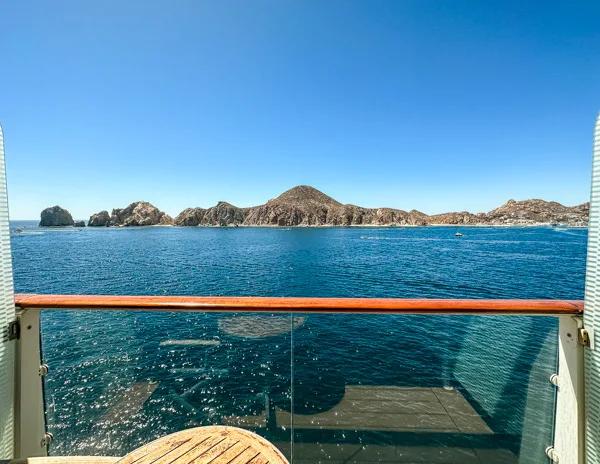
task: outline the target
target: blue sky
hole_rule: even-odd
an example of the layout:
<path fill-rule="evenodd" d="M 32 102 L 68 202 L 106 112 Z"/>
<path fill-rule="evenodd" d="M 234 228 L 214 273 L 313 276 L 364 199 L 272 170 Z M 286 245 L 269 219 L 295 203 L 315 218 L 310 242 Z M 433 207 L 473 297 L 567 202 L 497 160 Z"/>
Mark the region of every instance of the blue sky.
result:
<path fill-rule="evenodd" d="M 144 199 L 173 215 L 190 206 L 211 206 L 221 199 L 243 207 L 260 204 L 297 184 L 311 184 L 342 202 L 370 206 L 388 206 L 434 213 L 457 210 L 487 211 L 509 200 L 539 197 L 573 205 L 589 198 L 592 126 L 600 104 L 600 2 L 383 0 L 367 1 L 308 0 L 122 1 L 24 1 L 4 2 L 0 19 L 0 122 L 4 126 L 11 219 L 35 219 L 44 207 L 59 204 L 79 218 Z"/>

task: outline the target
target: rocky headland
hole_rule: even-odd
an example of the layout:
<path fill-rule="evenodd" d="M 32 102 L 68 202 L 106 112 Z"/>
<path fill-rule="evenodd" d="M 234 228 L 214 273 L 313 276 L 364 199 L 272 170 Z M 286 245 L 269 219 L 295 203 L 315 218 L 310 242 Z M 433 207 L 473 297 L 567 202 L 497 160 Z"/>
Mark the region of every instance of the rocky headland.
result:
<path fill-rule="evenodd" d="M 562 225 L 572 227 L 586 227 L 589 215 L 589 203 L 568 207 L 556 202 L 535 199 L 520 201 L 510 200 L 503 205 L 488 212 L 472 213 L 466 211 L 429 215 L 416 210 L 407 211 L 393 208 L 367 208 L 349 204 L 343 204 L 313 187 L 307 186 L 297 186 L 262 205 L 245 208 L 241 208 L 224 201 L 210 208 L 195 207 L 187 208 L 173 219 L 167 214 L 148 202 L 137 201 L 122 209 L 113 209 L 111 214 L 104 210 L 91 216 L 87 225 L 91 227 L 167 226 L 251 226 L 404 226 L 450 225 L 517 226 L 546 225 Z M 61 218 L 46 221 L 54 223 L 66 221 L 64 213 L 52 213 Z"/>
<path fill-rule="evenodd" d="M 106 211 L 104 210 L 91 216 L 88 222 L 88 226 L 93 227 L 106 227 L 110 225 L 111 215 Z"/>
<path fill-rule="evenodd" d="M 105 226 L 144 226 L 167 225 L 174 225 L 173 219 L 167 214 L 148 202 L 140 201 L 132 203 L 123 209 L 113 209 L 108 223 L 101 224 Z M 90 226 L 93 219 L 95 223 L 101 222 L 106 216 L 106 211 L 102 211 L 96 215 L 93 215 L 88 223 Z"/>
<path fill-rule="evenodd" d="M 506 204 L 487 213 L 453 212 L 434 215 L 428 215 L 416 210 L 407 211 L 391 208 L 366 208 L 350 204 L 343 204 L 313 187 L 307 186 L 297 186 L 287 191 L 263 205 L 247 208 L 240 208 L 225 202 L 220 202 L 212 208 L 188 208 L 181 212 L 174 221 L 177 226 L 379 226 L 474 225 L 509 225 L 520 226 L 549 224 L 560 224 L 583 227 L 587 226 L 589 211 L 589 202 L 569 208 L 558 203 L 535 199 L 522 201 L 509 200 Z"/>

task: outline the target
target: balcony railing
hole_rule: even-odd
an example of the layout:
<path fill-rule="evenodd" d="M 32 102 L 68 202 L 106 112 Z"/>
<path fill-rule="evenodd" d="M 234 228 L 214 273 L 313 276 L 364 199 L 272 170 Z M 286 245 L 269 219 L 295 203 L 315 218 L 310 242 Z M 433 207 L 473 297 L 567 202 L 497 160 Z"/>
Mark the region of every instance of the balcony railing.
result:
<path fill-rule="evenodd" d="M 522 463 L 545 462 L 547 454 L 565 463 L 581 463 L 583 426 L 582 389 L 581 301 L 527 300 L 462 300 L 131 296 L 16 295 L 20 324 L 17 393 L 17 455 L 23 457 L 50 454 L 120 455 L 160 435 L 195 425 L 229 424 L 258 431 L 278 446 L 292 462 L 491 462 Z"/>

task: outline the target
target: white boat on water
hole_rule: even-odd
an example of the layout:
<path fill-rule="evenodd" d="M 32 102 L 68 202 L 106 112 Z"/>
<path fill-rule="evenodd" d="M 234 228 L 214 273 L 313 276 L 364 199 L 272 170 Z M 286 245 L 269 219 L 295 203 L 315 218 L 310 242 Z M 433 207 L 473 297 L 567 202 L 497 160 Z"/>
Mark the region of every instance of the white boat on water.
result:
<path fill-rule="evenodd" d="M 456 232 L 455 235 L 455 237 L 459 237 L 463 236 L 463 234 L 459 232 Z"/>

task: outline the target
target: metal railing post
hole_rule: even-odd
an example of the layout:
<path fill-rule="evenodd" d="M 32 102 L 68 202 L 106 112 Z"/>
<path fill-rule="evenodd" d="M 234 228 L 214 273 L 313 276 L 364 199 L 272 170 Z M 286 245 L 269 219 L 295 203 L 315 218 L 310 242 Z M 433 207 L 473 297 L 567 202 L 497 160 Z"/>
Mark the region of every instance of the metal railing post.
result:
<path fill-rule="evenodd" d="M 578 340 L 578 335 L 583 325 L 581 317 L 561 316 L 559 320 L 559 337 L 558 374 L 551 377 L 551 382 L 557 386 L 557 396 L 555 422 L 554 445 L 547 448 L 547 454 L 550 459 L 561 464 L 584 464 L 584 439 L 585 431 L 584 408 L 584 367 L 583 347 Z"/>
<path fill-rule="evenodd" d="M 40 335 L 40 310 L 27 310 L 19 313 L 18 318 L 20 325 L 20 337 L 17 352 L 16 362 L 15 421 L 15 454 L 17 458 L 38 457 L 46 456 L 49 437 L 46 433 L 42 381 L 43 370 L 41 366 Z"/>

